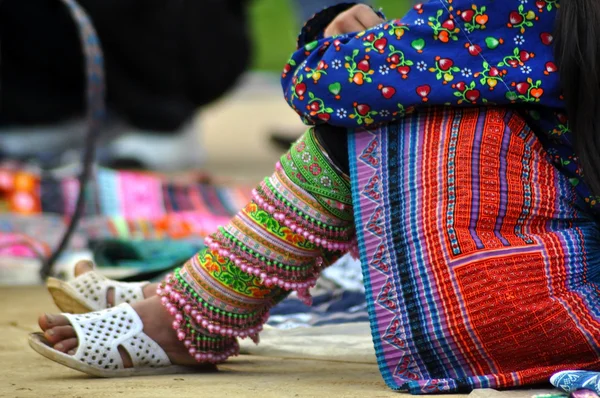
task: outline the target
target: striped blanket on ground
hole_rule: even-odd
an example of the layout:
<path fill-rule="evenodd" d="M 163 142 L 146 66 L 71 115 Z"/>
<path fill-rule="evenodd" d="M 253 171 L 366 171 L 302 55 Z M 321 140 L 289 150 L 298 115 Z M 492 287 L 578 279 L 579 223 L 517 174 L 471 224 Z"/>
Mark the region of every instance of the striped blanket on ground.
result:
<path fill-rule="evenodd" d="M 249 200 L 250 189 L 242 186 L 213 184 L 192 178 L 171 178 L 151 173 L 98 169 L 88 188 L 86 200 L 85 214 L 68 249 L 75 250 L 88 249 L 91 241 L 113 238 L 131 240 L 190 240 L 199 242 L 219 225 L 228 221 L 229 217 Z M 47 256 L 60 239 L 75 205 L 79 185 L 76 177 L 60 178 L 27 171 L 13 166 L 0 166 L 0 256 L 34 257 Z"/>

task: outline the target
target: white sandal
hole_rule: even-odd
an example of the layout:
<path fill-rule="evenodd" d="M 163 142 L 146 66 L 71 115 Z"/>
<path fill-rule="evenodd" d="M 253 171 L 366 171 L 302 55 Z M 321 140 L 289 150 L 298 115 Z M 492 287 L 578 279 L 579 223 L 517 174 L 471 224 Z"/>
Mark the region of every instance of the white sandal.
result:
<path fill-rule="evenodd" d="M 42 333 L 33 333 L 29 335 L 29 345 L 38 353 L 51 360 L 73 369 L 98 377 L 120 377 L 182 373 L 189 373 L 196 370 L 192 367 L 188 367 L 173 365 L 164 351 L 160 346 L 143 332 L 143 322 L 135 311 L 130 305 L 125 303 L 109 309 L 82 315 L 63 314 L 75 330 L 78 341 L 78 347 L 74 355 L 69 355 L 55 350 L 49 345 Z M 129 368 L 124 367 L 119 347 L 123 348 L 131 358 L 133 366 Z"/>
<path fill-rule="evenodd" d="M 133 283 L 120 282 L 109 279 L 95 271 L 89 271 L 67 282 L 51 277 L 47 279 L 47 287 L 56 305 L 61 311 L 74 314 L 81 314 L 105 309 L 110 307 L 107 301 L 107 294 L 110 289 L 114 289 L 114 306 L 124 303 L 132 304 L 144 299 L 143 287 L 150 282 L 131 282 Z"/>

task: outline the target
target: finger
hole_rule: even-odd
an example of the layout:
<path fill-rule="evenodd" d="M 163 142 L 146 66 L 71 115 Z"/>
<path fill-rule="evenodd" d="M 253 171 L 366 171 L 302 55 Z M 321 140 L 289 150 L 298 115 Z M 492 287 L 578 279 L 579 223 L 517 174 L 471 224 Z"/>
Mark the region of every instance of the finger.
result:
<path fill-rule="evenodd" d="M 350 33 L 357 32 L 364 30 L 364 26 L 354 17 L 350 14 L 343 13 L 338 16 L 326 29 L 324 33 L 325 37 Z"/>
<path fill-rule="evenodd" d="M 357 5 L 357 8 L 353 15 L 358 22 L 363 26 L 363 30 L 369 29 L 376 26 L 384 21 L 384 20 L 377 15 L 370 7 L 366 6 L 361 6 L 359 9 Z"/>

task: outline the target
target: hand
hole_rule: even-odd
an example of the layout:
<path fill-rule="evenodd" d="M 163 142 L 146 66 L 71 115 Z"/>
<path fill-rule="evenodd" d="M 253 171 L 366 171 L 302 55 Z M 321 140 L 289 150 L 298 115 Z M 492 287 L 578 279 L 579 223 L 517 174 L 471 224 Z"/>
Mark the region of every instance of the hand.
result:
<path fill-rule="evenodd" d="M 375 13 L 372 8 L 364 4 L 358 4 L 339 14 L 327 27 L 324 33 L 324 37 L 329 37 L 337 35 L 363 31 L 373 27 L 385 21 Z"/>

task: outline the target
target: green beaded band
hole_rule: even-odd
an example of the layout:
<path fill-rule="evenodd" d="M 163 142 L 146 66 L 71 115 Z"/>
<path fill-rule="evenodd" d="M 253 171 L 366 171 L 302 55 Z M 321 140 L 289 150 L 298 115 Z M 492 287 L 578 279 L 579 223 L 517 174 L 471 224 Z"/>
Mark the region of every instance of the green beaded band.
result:
<path fill-rule="evenodd" d="M 258 311 L 251 312 L 248 314 L 238 314 L 225 311 L 213 306 L 202 299 L 199 294 L 195 292 L 193 288 L 181 277 L 180 272 L 181 268 L 177 268 L 174 272 L 174 276 L 184 290 L 198 302 L 198 306 L 202 306 L 215 313 L 220 314 L 221 313 L 230 318 L 237 319 L 246 319 L 258 316 L 260 315 Z"/>
<path fill-rule="evenodd" d="M 270 190 L 272 195 L 273 195 L 287 207 L 295 213 L 300 217 L 323 229 L 328 229 L 329 231 L 342 232 L 347 232 L 353 228 L 353 225 L 345 227 L 339 227 L 328 225 L 303 212 L 303 211 L 299 209 L 282 195 L 277 191 L 268 178 L 265 178 L 264 181 L 266 187 Z M 261 191 L 260 186 L 256 190 Z"/>
<path fill-rule="evenodd" d="M 292 266 L 273 260 L 268 259 L 258 252 L 254 250 L 247 247 L 247 246 L 225 230 L 224 227 L 219 227 L 219 231 L 223 234 L 225 238 L 231 241 L 243 251 L 269 266 L 273 265 L 279 268 L 284 269 L 287 271 L 300 271 L 309 269 L 314 266 L 314 261 L 303 266 Z"/>
<path fill-rule="evenodd" d="M 319 146 L 314 137 L 314 133 L 311 129 L 298 140 L 289 151 L 281 157 L 280 162 L 284 168 L 288 177 L 299 186 L 308 192 L 317 194 L 337 201 L 348 205 L 352 204 L 350 184 L 342 178 L 341 178 L 329 164 L 328 160 L 322 156 Z M 320 187 L 324 184 L 318 179 L 324 176 L 329 178 L 334 186 L 338 187 L 341 192 L 338 194 L 332 192 L 333 188 L 325 189 Z M 307 163 L 302 157 L 307 155 L 310 157 L 311 165 L 317 165 L 320 169 L 318 174 L 311 172 L 310 167 L 297 167 Z M 298 169 L 296 170 L 287 163 L 288 159 L 288 154 Z M 296 171 L 300 173 L 307 181 L 303 181 L 296 176 Z M 296 148 L 302 145 L 305 147 L 300 152 Z"/>

